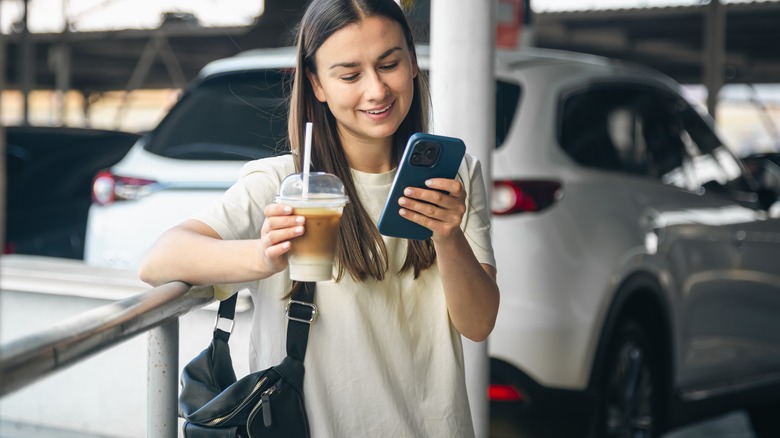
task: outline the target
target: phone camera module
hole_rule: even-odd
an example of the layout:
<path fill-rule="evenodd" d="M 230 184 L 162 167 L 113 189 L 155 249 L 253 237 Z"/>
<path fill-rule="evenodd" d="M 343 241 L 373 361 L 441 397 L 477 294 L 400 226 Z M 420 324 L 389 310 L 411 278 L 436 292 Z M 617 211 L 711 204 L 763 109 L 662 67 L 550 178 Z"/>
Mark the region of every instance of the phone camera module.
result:
<path fill-rule="evenodd" d="M 412 165 L 424 167 L 432 167 L 438 159 L 441 146 L 439 143 L 429 142 L 420 142 L 414 147 L 410 161 Z"/>

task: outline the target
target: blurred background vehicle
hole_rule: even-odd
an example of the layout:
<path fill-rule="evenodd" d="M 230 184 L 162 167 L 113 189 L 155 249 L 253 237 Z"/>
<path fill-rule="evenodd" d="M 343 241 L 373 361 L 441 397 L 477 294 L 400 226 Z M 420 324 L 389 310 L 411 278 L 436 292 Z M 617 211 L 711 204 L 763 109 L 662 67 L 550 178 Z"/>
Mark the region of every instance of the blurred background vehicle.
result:
<path fill-rule="evenodd" d="M 778 436 L 769 415 L 780 401 L 780 282 L 773 262 L 780 256 L 780 220 L 767 214 L 777 195 L 772 181 L 757 181 L 712 131 L 711 120 L 703 118 L 686 101 L 678 84 L 653 71 L 596 57 L 547 50 L 498 55 L 496 91 L 496 149 L 493 159 L 493 232 L 502 298 L 498 321 L 489 343 L 491 362 L 491 436 L 580 436 L 586 431 L 595 437 L 656 436 L 670 428 L 738 408 L 748 409 L 759 437 Z M 141 138 L 118 164 L 97 175 L 93 188 L 95 202 L 90 208 L 85 259 L 92 264 L 135 270 L 141 256 L 161 232 L 217 199 L 235 180 L 239 169 L 247 160 L 283 153 L 286 128 L 284 93 L 294 54 L 288 49 L 250 52 L 209 64 L 157 128 Z M 420 66 L 428 67 L 425 50 L 420 51 Z"/>
<path fill-rule="evenodd" d="M 288 49 L 270 49 L 257 56 L 241 56 L 207 65 L 157 128 L 143 136 L 117 165 L 97 175 L 93 187 L 93 196 L 96 202 L 90 207 L 85 257 L 88 264 L 126 269 L 136 269 L 145 251 L 162 232 L 211 204 L 235 181 L 241 166 L 247 161 L 283 153 L 287 126 L 284 88 L 295 53 Z"/>
<path fill-rule="evenodd" d="M 587 428 L 596 437 L 652 436 L 695 419 L 746 407 L 759 437 L 779 435 L 770 413 L 777 409 L 780 365 L 780 336 L 770 335 L 766 323 L 780 317 L 780 283 L 773 260 L 780 255 L 780 220 L 768 214 L 777 198 L 777 179 L 757 182 L 712 130 L 712 121 L 701 117 L 684 98 L 680 85 L 652 71 L 597 59 L 557 63 L 514 62 L 523 96 L 506 141 L 498 147 L 493 162 L 494 231 L 502 304 L 489 348 L 492 359 L 491 382 L 501 385 L 507 402 L 491 404 L 494 423 L 503 436 L 578 436 Z"/>
<path fill-rule="evenodd" d="M 27 127 L 8 126 L 4 128 L 6 137 L 5 159 L 7 180 L 5 245 L 4 254 L 13 253 L 79 259 L 83 258 L 87 216 L 91 200 L 92 181 L 96 172 L 115 163 L 124 156 L 140 135 L 133 133 L 83 128 Z"/>

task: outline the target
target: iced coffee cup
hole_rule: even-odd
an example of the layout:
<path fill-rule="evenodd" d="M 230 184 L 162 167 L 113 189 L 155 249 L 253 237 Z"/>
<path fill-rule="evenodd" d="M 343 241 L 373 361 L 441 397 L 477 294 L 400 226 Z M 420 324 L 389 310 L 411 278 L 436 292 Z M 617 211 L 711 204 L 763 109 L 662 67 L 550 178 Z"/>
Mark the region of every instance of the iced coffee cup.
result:
<path fill-rule="evenodd" d="M 345 205 L 348 201 L 343 184 L 335 175 L 322 172 L 311 172 L 308 176 L 308 190 L 304 189 L 304 174 L 298 173 L 287 176 L 281 185 L 279 194 L 276 198 L 277 203 L 288 205 L 293 208 L 293 214 L 305 217 L 304 234 L 291 240 L 291 248 L 288 259 L 291 280 L 300 281 L 322 281 L 332 279 L 332 273 L 340 219 Z"/>

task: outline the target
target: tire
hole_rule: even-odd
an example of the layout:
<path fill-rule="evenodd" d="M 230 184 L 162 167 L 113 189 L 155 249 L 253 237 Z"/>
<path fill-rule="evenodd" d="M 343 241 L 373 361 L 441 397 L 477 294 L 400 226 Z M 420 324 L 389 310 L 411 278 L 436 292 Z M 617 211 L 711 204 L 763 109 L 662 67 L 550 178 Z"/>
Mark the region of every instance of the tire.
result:
<path fill-rule="evenodd" d="M 620 325 L 610 346 L 603 368 L 605 372 L 601 379 L 597 420 L 594 436 L 600 438 L 654 438 L 660 435 L 661 426 L 660 416 L 661 412 L 660 367 L 658 356 L 643 327 L 634 321 L 629 320 Z"/>
<path fill-rule="evenodd" d="M 775 438 L 780 437 L 780 422 L 777 420 L 780 415 L 780 403 L 776 403 L 774 404 L 751 408 L 748 412 L 751 424 L 756 437 L 761 438 Z"/>

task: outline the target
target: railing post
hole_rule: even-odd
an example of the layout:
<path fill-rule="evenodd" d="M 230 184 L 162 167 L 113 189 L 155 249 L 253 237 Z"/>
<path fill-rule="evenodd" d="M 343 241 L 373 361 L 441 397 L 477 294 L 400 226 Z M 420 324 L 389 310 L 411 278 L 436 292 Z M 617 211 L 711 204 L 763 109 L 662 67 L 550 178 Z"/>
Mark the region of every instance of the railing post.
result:
<path fill-rule="evenodd" d="M 148 362 L 147 407 L 147 438 L 176 438 L 178 431 L 178 361 L 179 339 L 179 322 L 178 318 L 149 331 L 148 342 Z"/>

